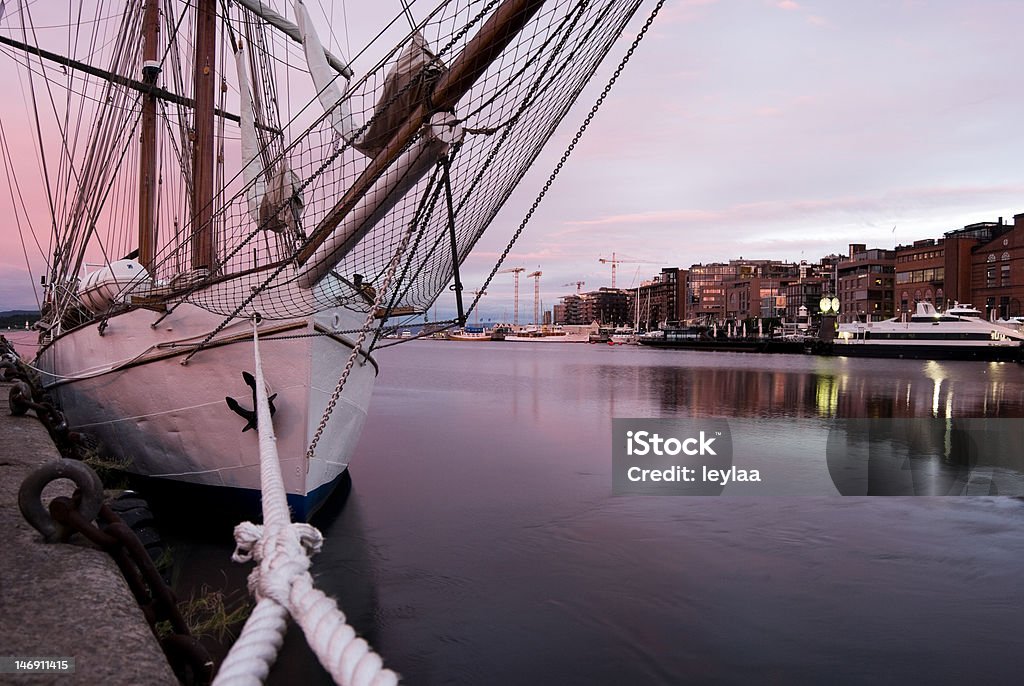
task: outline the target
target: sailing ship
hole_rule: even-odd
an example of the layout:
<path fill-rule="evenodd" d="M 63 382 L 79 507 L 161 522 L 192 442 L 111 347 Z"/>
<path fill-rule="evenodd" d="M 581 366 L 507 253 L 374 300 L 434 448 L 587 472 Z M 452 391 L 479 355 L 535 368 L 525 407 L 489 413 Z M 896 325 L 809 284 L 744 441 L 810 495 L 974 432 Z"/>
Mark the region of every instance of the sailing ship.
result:
<path fill-rule="evenodd" d="M 21 70 L 29 117 L 23 129 L 38 132 L 37 163 L 46 201 L 51 238 L 42 252 L 46 262 L 37 367 L 43 384 L 76 428 L 94 434 L 138 476 L 258 494 L 258 451 L 253 422 L 253 327 L 258 328 L 286 489 L 296 518 L 307 518 L 338 482 L 354 453 L 378 369 L 373 350 L 383 338 L 384 322 L 424 313 L 458 274 L 458 269 L 553 133 L 639 6 L 639 0 L 456 0 L 425 10 L 409 1 L 348 61 L 331 30 L 345 15 L 338 9 L 263 0 L 138 0 L 64 4 L 71 16 L 56 20 L 57 8 L 13 0 L 0 0 L 0 41 L 4 55 Z M 32 197 L 25 173 L 8 173 L 16 198 Z M 5 116 L 3 149 L 19 134 Z M 32 218 L 26 202 L 14 208 L 20 219 Z M 333 397 L 345 367 L 350 368 L 340 397 Z"/>

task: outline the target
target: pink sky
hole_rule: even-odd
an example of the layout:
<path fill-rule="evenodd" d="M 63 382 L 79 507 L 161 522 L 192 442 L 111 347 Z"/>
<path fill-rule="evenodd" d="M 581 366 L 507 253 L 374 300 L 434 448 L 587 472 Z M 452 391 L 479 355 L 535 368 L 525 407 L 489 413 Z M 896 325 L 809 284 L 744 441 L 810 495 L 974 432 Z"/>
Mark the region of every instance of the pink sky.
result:
<path fill-rule="evenodd" d="M 612 254 L 658 263 L 620 266 L 617 285 L 627 286 L 656 272 L 660 265 L 680 266 L 739 257 L 799 260 L 844 251 L 850 241 L 887 246 L 908 242 L 973 223 L 1024 213 L 1024 143 L 1018 133 L 1024 114 L 1019 65 L 1024 64 L 1024 43 L 1017 34 L 1024 23 L 1024 3 L 1009 1 L 806 2 L 757 0 L 676 0 L 667 6 L 506 264 L 543 270 L 542 293 L 547 308 L 573 289 L 561 285 L 583 279 L 587 289 L 609 285 L 610 269 L 597 261 Z M 615 64 L 611 64 L 588 92 L 463 268 L 467 290 L 477 289 Z M 0 310 L 35 305 L 14 225 L 0 223 Z M 28 133 L 11 60 L 2 59 L 0 85 L 16 96 L 0 102 L 0 114 L 7 129 Z M 500 275 L 483 301 L 483 318 L 511 317 L 512 275 Z M 0 217 L 11 217 L 7 185 L 0 180 Z M 451 303 L 442 296 L 438 314 L 450 313 Z M 633 38 L 622 39 L 614 63 Z M 33 246 L 29 256 L 39 265 L 39 253 Z M 532 293 L 532 283 L 522 283 L 522 293 Z"/>

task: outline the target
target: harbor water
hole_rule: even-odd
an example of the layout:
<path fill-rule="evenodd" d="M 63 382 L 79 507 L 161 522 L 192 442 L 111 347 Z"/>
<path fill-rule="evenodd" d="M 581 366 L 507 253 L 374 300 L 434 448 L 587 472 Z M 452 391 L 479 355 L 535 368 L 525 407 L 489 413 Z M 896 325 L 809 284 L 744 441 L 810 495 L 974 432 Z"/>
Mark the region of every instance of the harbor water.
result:
<path fill-rule="evenodd" d="M 1019 683 L 1024 666 L 1019 646 L 1024 630 L 1024 501 L 1002 497 L 830 498 L 819 442 L 836 417 L 1024 417 L 1024 367 L 1012 364 L 948 363 L 684 352 L 578 344 L 466 343 L 424 341 L 380 351 L 381 375 L 352 472 L 352 490 L 342 510 L 322 523 L 328 543 L 313 567 L 321 586 L 358 614 L 352 619 L 409 684 L 948 683 Z M 764 451 L 776 444 L 809 446 L 781 457 L 789 475 L 819 497 L 656 497 L 611 495 L 611 419 L 694 415 L 754 419 Z M 301 670 L 310 661 L 296 659 L 287 668 Z"/>
<path fill-rule="evenodd" d="M 378 351 L 381 370 L 368 420 L 351 469 L 351 486 L 314 520 L 327 539 L 312 568 L 318 587 L 338 599 L 351 622 L 408 684 L 497 684 L 1020 683 L 1024 662 L 1019 646 L 1024 632 L 1024 500 L 1016 497 L 841 497 L 829 477 L 824 446 L 837 421 L 853 417 L 1024 419 L 1024 366 L 1004 363 L 932 362 L 676 351 L 605 345 L 417 341 Z M 733 426 L 734 449 L 801 495 L 723 495 L 719 497 L 613 496 L 611 424 L 613 418 L 723 417 Z M 247 568 L 229 562 L 231 544 L 187 535 L 176 547 L 181 585 L 201 579 L 242 587 Z M 293 627 L 270 683 L 330 683 Z M 1000 494 L 1019 487 L 1021 475 L 1003 464 L 997 471 Z"/>

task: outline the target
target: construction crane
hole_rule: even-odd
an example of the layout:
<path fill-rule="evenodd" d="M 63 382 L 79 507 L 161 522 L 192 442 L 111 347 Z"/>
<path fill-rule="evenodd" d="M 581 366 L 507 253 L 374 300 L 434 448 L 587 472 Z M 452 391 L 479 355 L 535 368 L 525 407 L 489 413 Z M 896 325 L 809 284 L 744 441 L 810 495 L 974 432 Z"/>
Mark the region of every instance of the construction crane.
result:
<path fill-rule="evenodd" d="M 577 296 L 580 292 L 582 287 L 586 283 L 583 281 L 578 281 L 562 284 L 562 287 L 567 287 L 575 285 L 577 294 Z"/>
<path fill-rule="evenodd" d="M 611 264 L 611 286 L 614 290 L 616 287 L 616 269 L 618 264 L 656 264 L 656 262 L 645 260 L 621 259 L 617 259 L 614 251 L 610 259 L 604 258 L 599 258 L 599 262 L 603 264 Z"/>
<path fill-rule="evenodd" d="M 539 283 L 542 272 L 538 270 L 528 275 L 527 278 L 535 278 L 534 299 L 534 314 L 533 321 L 534 325 L 539 324 L 539 312 L 540 294 Z"/>
<path fill-rule="evenodd" d="M 519 293 L 519 277 L 520 273 L 525 271 L 525 268 L 521 267 L 516 267 L 498 271 L 497 274 L 508 273 L 514 273 L 514 300 L 513 325 L 518 325 Z"/>

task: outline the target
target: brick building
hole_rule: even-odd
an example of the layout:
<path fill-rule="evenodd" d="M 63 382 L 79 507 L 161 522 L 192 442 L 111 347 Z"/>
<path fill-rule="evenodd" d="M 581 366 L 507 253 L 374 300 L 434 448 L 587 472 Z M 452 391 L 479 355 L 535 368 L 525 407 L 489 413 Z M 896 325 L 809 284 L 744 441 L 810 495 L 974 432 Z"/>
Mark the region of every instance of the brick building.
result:
<path fill-rule="evenodd" d="M 898 246 L 895 250 L 895 314 L 915 312 L 917 302 L 927 302 L 942 310 L 945 306 L 945 292 L 944 288 L 945 270 L 945 238 L 915 241 L 911 246 Z"/>
<path fill-rule="evenodd" d="M 622 290 L 602 287 L 598 290 L 580 294 L 580 324 L 589 324 L 595 321 L 603 325 L 623 325 L 632 323 L 629 317 L 628 297 L 626 292 Z"/>
<path fill-rule="evenodd" d="M 676 324 L 686 320 L 687 314 L 688 270 L 675 268 L 663 268 L 660 274 L 652 279 L 641 284 L 638 288 L 626 290 L 629 322 L 638 322 L 641 330 L 653 330 L 659 328 L 665 322 Z"/>
<path fill-rule="evenodd" d="M 1014 216 L 1014 225 L 1001 225 L 1005 230 L 997 230 L 993 236 L 972 248 L 971 272 L 970 276 L 972 303 L 989 317 L 1001 318 L 1024 315 L 1024 213 Z"/>
<path fill-rule="evenodd" d="M 840 303 L 839 322 L 865 321 L 880 321 L 894 316 L 895 251 L 880 249 L 866 249 L 865 244 L 851 244 L 847 260 L 837 265 L 838 296 Z"/>

